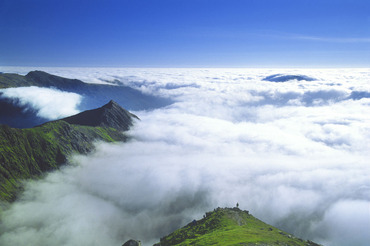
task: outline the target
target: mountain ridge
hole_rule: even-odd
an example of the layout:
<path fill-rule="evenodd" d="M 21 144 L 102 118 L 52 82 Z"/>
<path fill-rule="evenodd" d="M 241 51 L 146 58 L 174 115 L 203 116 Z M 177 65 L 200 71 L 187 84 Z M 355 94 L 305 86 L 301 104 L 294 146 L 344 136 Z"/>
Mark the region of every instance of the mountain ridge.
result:
<path fill-rule="evenodd" d="M 111 100 L 105 105 L 99 108 L 85 111 L 75 115 L 61 119 L 59 119 L 70 123 L 68 124 L 73 124 L 97 127 L 95 126 L 106 127 L 112 127 L 118 130 L 127 131 L 131 125 L 132 127 L 133 118 L 140 120 L 137 116 L 129 112 L 118 105 L 115 101 Z"/>
<path fill-rule="evenodd" d="M 167 106 L 173 103 L 171 99 L 159 96 L 156 96 L 144 93 L 138 90 L 122 84 L 98 84 L 86 83 L 77 79 L 71 79 L 53 75 L 43 71 L 31 71 L 24 76 L 12 73 L 6 73 L 0 74 L 0 103 L 4 105 L 13 103 L 17 100 L 6 100 L 7 98 L 2 97 L 1 89 L 21 87 L 28 87 L 33 86 L 52 89 L 57 89 L 62 91 L 75 93 L 82 96 L 82 100 L 78 107 L 81 111 L 99 107 L 106 101 L 113 100 L 128 110 L 148 110 Z M 43 123 L 39 121 L 34 121 L 36 124 L 30 124 L 25 128 L 41 124 Z M 14 116 L 10 116 L 7 118 L 11 118 Z"/>
<path fill-rule="evenodd" d="M 70 123 L 66 120 L 62 119 L 45 123 L 41 125 L 31 128 L 23 129 L 12 128 L 6 125 L 0 125 L 0 200 L 7 201 L 15 201 L 18 192 L 22 189 L 21 179 L 36 178 L 49 171 L 57 169 L 66 162 L 69 156 L 73 153 L 86 154 L 94 150 L 94 142 L 99 141 L 111 142 L 120 141 L 126 141 L 128 138 L 124 132 L 128 130 L 133 124 L 133 120 L 139 118 L 121 107 L 116 103 L 112 101 L 102 107 L 105 111 L 105 120 L 95 126 L 90 126 L 78 121 L 84 119 L 78 116 L 74 122 Z M 98 115 L 99 109 L 90 110 L 90 117 Z"/>
<path fill-rule="evenodd" d="M 34 82 L 34 84 L 40 86 L 45 87 L 49 87 L 61 88 L 65 90 L 71 89 L 73 90 L 77 88 L 82 88 L 86 87 L 87 84 L 77 79 L 71 79 L 58 76 L 47 73 L 43 71 L 37 70 L 33 71 L 31 71 L 24 77 L 27 79 Z"/>

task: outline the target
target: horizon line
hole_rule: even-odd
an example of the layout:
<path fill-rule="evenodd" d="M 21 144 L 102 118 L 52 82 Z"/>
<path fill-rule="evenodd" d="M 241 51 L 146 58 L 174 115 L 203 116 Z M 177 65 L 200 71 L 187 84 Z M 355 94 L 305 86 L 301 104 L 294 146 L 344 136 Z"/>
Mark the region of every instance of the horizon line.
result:
<path fill-rule="evenodd" d="M 4 67 L 13 68 L 109 68 L 132 69 L 229 69 L 286 69 L 370 69 L 370 66 L 50 66 L 34 65 L 30 66 L 30 65 L 25 66 L 19 65 L 0 65 L 0 68 Z"/>

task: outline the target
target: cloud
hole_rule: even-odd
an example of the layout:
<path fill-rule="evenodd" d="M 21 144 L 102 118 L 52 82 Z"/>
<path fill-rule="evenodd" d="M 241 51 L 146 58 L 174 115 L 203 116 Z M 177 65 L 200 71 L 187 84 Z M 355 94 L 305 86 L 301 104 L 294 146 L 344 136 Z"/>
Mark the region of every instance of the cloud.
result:
<path fill-rule="evenodd" d="M 282 39 L 303 40 L 318 42 L 339 43 L 370 43 L 370 37 L 333 37 L 309 35 L 305 35 L 290 33 L 279 33 L 275 34 L 264 34 L 261 36 L 268 37 Z"/>
<path fill-rule="evenodd" d="M 36 111 L 37 116 L 50 120 L 53 120 L 65 117 L 79 113 L 77 107 L 80 103 L 83 97 L 75 93 L 65 92 L 55 89 L 44 88 L 32 86 L 30 87 L 24 87 L 1 89 L 0 94 L 1 97 L 13 100 L 16 105 L 23 107 L 26 109 L 29 108 Z"/>
<path fill-rule="evenodd" d="M 370 43 L 370 38 L 366 37 L 351 38 L 337 37 L 329 37 L 313 36 L 295 35 L 297 36 L 292 36 L 289 38 L 295 39 L 306 40 L 323 42 L 340 43 Z"/>
<path fill-rule="evenodd" d="M 332 241 L 327 241 L 326 245 L 364 245 L 364 242 L 369 242 L 370 238 L 369 232 L 370 228 L 370 202 L 367 200 L 352 200 L 346 199 L 337 202 L 333 205 L 325 212 L 324 219 L 318 224 L 317 230 L 325 232 L 328 236 L 329 234 Z M 349 225 L 347 221 L 356 221 L 356 226 Z"/>
<path fill-rule="evenodd" d="M 149 70 L 116 71 L 115 77 L 135 76 L 134 81 L 126 80 L 122 82 L 152 94 L 159 93 L 175 100 L 175 104 L 157 110 L 135 112 L 141 119 L 129 133 L 131 141 L 121 144 L 98 144 L 96 152 L 89 156 L 75 156 L 70 160 L 71 165 L 49 175 L 43 180 L 29 182 L 22 197 L 8 209 L 3 211 L 0 241 L 0 245 L 21 245 L 23 240 L 29 244 L 46 245 L 120 245 L 130 238 L 141 239 L 146 246 L 158 241 L 160 237 L 202 216 L 205 212 L 220 206 L 234 206 L 238 202 L 241 208 L 248 210 L 257 217 L 298 236 L 328 245 L 347 245 L 350 241 L 362 245 L 368 245 L 368 212 L 366 208 L 370 202 L 369 159 L 370 131 L 368 114 L 370 105 L 370 99 L 365 96 L 370 90 L 368 83 L 370 73 L 366 70 L 305 70 L 293 71 L 225 69 Z M 316 81 L 297 81 L 286 83 L 273 83 L 262 81 L 265 76 L 278 73 L 297 73 L 315 77 Z M 352 96 L 356 91 L 367 92 L 358 98 Z M 113 74 L 112 70 L 102 69 L 101 73 Z"/>

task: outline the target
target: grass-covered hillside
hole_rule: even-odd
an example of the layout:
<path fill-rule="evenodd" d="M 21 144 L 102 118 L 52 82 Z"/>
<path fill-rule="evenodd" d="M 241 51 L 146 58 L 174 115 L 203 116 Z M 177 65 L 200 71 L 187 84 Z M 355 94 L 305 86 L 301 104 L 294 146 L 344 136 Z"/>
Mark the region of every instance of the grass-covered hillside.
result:
<path fill-rule="evenodd" d="M 46 172 L 57 168 L 66 162 L 67 157 L 74 152 L 82 154 L 90 152 L 94 147 L 94 142 L 99 140 L 109 142 L 126 140 L 126 136 L 123 132 L 129 129 L 133 124 L 133 119 L 138 119 L 138 117 L 130 113 L 112 100 L 100 108 L 90 110 L 59 120 L 47 123 L 33 128 L 21 129 L 11 128 L 5 125 L 0 125 L 0 200 L 13 201 L 16 197 L 17 192 L 21 187 L 21 181 L 25 179 L 37 177 Z"/>
<path fill-rule="evenodd" d="M 206 214 L 201 220 L 195 220 L 184 227 L 179 229 L 167 236 L 161 238 L 159 243 L 155 244 L 155 246 L 179 246 L 192 245 L 201 246 L 216 245 L 225 246 L 229 245 L 248 246 L 256 245 L 265 246 L 275 245 L 284 246 L 319 246 L 315 243 L 310 241 L 305 241 L 265 223 L 257 219 L 246 211 L 241 210 L 238 208 L 219 208 Z"/>
<path fill-rule="evenodd" d="M 115 141 L 122 141 L 126 139 L 124 133 L 113 128 L 105 127 L 94 127 L 77 125 L 73 125 L 61 120 L 53 122 L 47 123 L 41 126 L 27 129 L 19 129 L 11 128 L 5 125 L 0 125 L 0 200 L 11 201 L 15 199 L 17 192 L 21 187 L 21 180 L 39 176 L 45 172 L 56 169 L 61 165 L 65 163 L 67 156 L 74 152 L 79 153 L 87 153 L 92 150 L 94 141 L 99 140 L 110 142 Z"/>
<path fill-rule="evenodd" d="M 29 80 L 24 76 L 16 74 L 13 74 L 3 73 L 1 74 L 0 75 L 0 89 L 5 88 L 18 87 L 22 87 L 35 85 L 35 83 L 34 82 Z"/>

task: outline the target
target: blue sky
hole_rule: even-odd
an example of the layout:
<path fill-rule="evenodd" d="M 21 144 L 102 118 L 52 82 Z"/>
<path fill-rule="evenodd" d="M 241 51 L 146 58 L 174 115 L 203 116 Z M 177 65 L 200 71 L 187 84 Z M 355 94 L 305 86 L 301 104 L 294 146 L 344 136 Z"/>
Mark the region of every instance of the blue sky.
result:
<path fill-rule="evenodd" d="M 19 66 L 105 66 L 150 67 L 366 67 L 370 66 L 370 1 L 365 0 L 186 0 L 34 0 L 0 0 L 0 65 Z"/>

